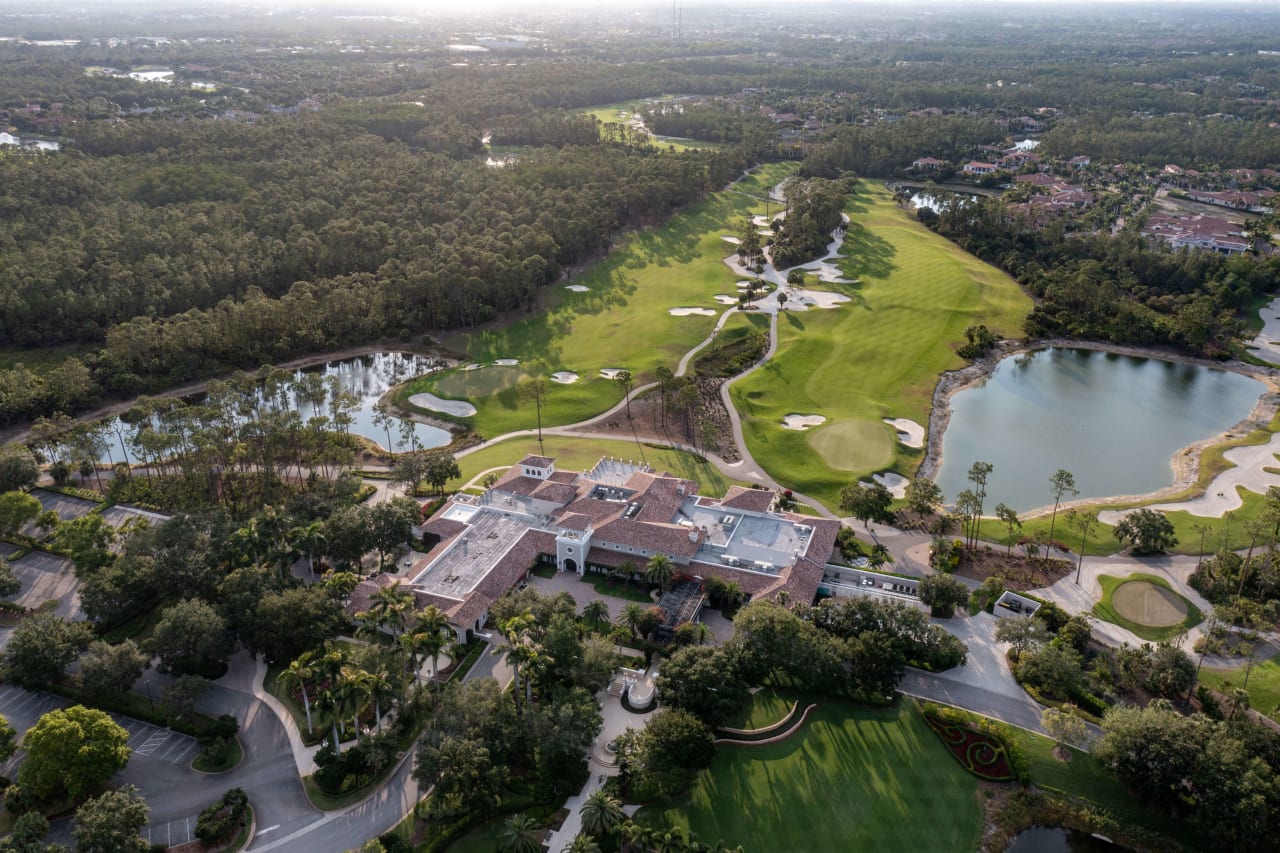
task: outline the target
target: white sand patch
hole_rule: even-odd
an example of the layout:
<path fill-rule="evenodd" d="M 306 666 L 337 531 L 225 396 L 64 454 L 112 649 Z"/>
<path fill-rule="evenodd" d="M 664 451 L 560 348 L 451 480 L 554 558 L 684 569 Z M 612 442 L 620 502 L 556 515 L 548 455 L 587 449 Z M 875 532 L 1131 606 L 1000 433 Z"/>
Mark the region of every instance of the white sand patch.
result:
<path fill-rule="evenodd" d="M 884 422 L 898 431 L 898 440 L 905 446 L 913 448 L 922 448 L 925 443 L 925 429 L 918 423 L 913 420 L 904 418 L 883 418 Z"/>
<path fill-rule="evenodd" d="M 464 401 L 443 399 L 429 393 L 419 393 L 411 396 L 408 401 L 413 405 L 421 408 L 446 414 L 457 417 L 469 417 L 475 415 L 477 410 L 473 405 Z"/>
<path fill-rule="evenodd" d="M 580 378 L 578 373 L 570 371 L 558 371 L 550 376 L 551 381 L 563 384 L 571 384 L 575 382 Z"/>
<path fill-rule="evenodd" d="M 789 414 L 784 417 L 782 425 L 784 429 L 799 430 L 803 430 L 826 423 L 826 416 L 816 415 Z"/>
<path fill-rule="evenodd" d="M 1258 494 L 1265 494 L 1271 486 L 1280 486 L 1280 475 L 1264 471 L 1265 467 L 1280 468 L 1277 457 L 1280 452 L 1280 434 L 1275 434 L 1267 444 L 1232 448 L 1224 453 L 1224 458 L 1236 465 L 1218 476 L 1211 482 L 1202 496 L 1187 501 L 1156 504 L 1149 508 L 1161 511 L 1186 511 L 1195 516 L 1209 518 L 1221 518 L 1228 512 L 1240 508 L 1244 502 L 1238 490 L 1242 488 Z M 1133 510 L 1107 510 L 1099 513 L 1099 519 L 1107 524 L 1115 525 Z"/>
<path fill-rule="evenodd" d="M 754 215 L 751 221 L 753 225 L 762 228 L 766 228 L 771 226 L 772 222 L 771 220 L 763 215 Z"/>
<path fill-rule="evenodd" d="M 714 298 L 719 304 L 728 305 L 737 305 L 739 301 L 737 297 L 723 294 L 717 294 Z"/>
<path fill-rule="evenodd" d="M 886 472 L 873 475 L 872 480 L 886 487 L 895 499 L 901 499 L 905 496 L 906 488 L 909 483 L 907 478 L 895 472 Z M 871 485 L 865 481 L 862 481 L 864 485 Z"/>
<path fill-rule="evenodd" d="M 576 284 L 571 285 L 567 285 L 566 288 L 567 290 L 575 292 L 587 292 L 591 289 L 587 286 Z"/>
<path fill-rule="evenodd" d="M 724 235 L 721 239 L 727 243 L 735 245 L 740 245 L 741 241 L 739 237 L 734 236 Z"/>
<path fill-rule="evenodd" d="M 772 230 L 767 228 L 763 228 L 758 230 L 758 235 L 765 237 L 770 237 L 775 236 L 775 232 Z"/>
<path fill-rule="evenodd" d="M 705 316 L 716 316 L 717 312 L 709 308 L 689 307 L 678 307 L 669 309 L 668 313 L 674 316 L 688 316 L 692 315 Z"/>
<path fill-rule="evenodd" d="M 600 376 L 603 378 L 612 380 L 617 378 L 620 373 L 626 369 L 624 368 L 604 368 L 600 370 Z"/>
<path fill-rule="evenodd" d="M 788 291 L 788 300 L 785 305 L 786 310 L 833 309 L 842 304 L 850 302 L 850 298 L 842 294 L 824 291 L 813 291 L 794 288 Z"/>
<path fill-rule="evenodd" d="M 519 364 L 519 360 L 512 358 L 503 358 L 495 360 L 494 364 L 498 366 L 514 366 Z"/>
<path fill-rule="evenodd" d="M 476 363 L 471 363 L 462 368 L 462 369 L 467 371 L 471 371 L 481 369 L 483 365 Z"/>

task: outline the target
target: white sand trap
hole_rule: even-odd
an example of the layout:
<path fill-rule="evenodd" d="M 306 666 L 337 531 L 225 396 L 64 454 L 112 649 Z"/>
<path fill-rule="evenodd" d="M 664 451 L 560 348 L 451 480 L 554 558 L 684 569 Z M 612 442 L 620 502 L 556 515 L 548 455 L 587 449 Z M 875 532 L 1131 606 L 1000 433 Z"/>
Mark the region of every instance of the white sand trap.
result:
<path fill-rule="evenodd" d="M 600 370 L 600 376 L 603 378 L 612 380 L 617 378 L 620 373 L 626 369 L 624 368 L 604 368 Z"/>
<path fill-rule="evenodd" d="M 1280 486 L 1280 476 L 1263 470 L 1268 467 L 1278 468 L 1277 456 L 1280 452 L 1280 434 L 1275 434 L 1267 444 L 1232 448 L 1224 453 L 1224 458 L 1236 465 L 1214 478 L 1201 497 L 1186 501 L 1151 505 L 1152 509 L 1163 511 L 1187 511 L 1193 516 L 1219 518 L 1243 505 L 1243 500 L 1237 490 L 1241 488 L 1259 494 L 1265 494 L 1271 486 Z M 1115 525 L 1133 510 L 1107 510 L 1099 513 L 1099 518 L 1104 524 Z"/>
<path fill-rule="evenodd" d="M 692 315 L 705 316 L 716 316 L 717 312 L 711 309 L 695 307 L 678 307 L 669 309 L 668 313 L 674 316 L 688 316 Z"/>
<path fill-rule="evenodd" d="M 785 306 L 786 310 L 833 309 L 840 305 L 851 301 L 849 297 L 838 293 L 822 291 L 813 291 L 794 288 L 789 291 L 788 300 Z"/>
<path fill-rule="evenodd" d="M 1261 359 L 1276 364 L 1280 364 L 1280 296 L 1260 310 L 1260 318 L 1264 321 L 1264 325 L 1258 336 L 1251 344 Z"/>
<path fill-rule="evenodd" d="M 904 418 L 883 418 L 884 422 L 898 431 L 898 440 L 905 446 L 913 448 L 920 448 L 924 446 L 925 440 L 925 429 L 918 423 L 913 420 Z"/>
<path fill-rule="evenodd" d="M 763 228 L 768 227 L 772 224 L 770 219 L 762 215 L 754 215 L 751 221 L 753 225 Z"/>
<path fill-rule="evenodd" d="M 782 425 L 784 429 L 799 430 L 803 430 L 826 423 L 826 416 L 814 415 L 789 414 L 784 417 Z"/>
<path fill-rule="evenodd" d="M 895 499 L 901 499 L 905 497 L 906 488 L 909 483 L 907 478 L 894 472 L 886 472 L 873 475 L 872 480 L 885 486 Z M 861 481 L 865 484 L 870 485 L 865 481 Z"/>
<path fill-rule="evenodd" d="M 575 292 L 587 292 L 591 289 L 587 286 L 576 284 L 571 285 L 567 285 L 566 288 L 567 290 Z"/>
<path fill-rule="evenodd" d="M 500 366 L 515 366 L 519 364 L 519 360 L 512 358 L 503 358 L 495 360 L 495 365 Z"/>
<path fill-rule="evenodd" d="M 734 236 L 724 235 L 721 239 L 727 243 L 735 245 L 740 245 L 741 241 L 739 237 Z"/>
<path fill-rule="evenodd" d="M 575 382 L 580 378 L 578 373 L 570 371 L 558 371 L 550 376 L 551 381 L 563 384 L 571 384 Z"/>
<path fill-rule="evenodd" d="M 425 409 L 438 412 L 457 417 L 469 417 L 475 415 L 477 410 L 473 405 L 464 401 L 443 399 L 429 393 L 419 393 L 411 396 L 408 401 L 413 405 Z"/>
<path fill-rule="evenodd" d="M 739 301 L 737 297 L 723 294 L 717 294 L 714 298 L 719 304 L 728 305 L 737 305 Z"/>
<path fill-rule="evenodd" d="M 462 368 L 462 369 L 467 371 L 471 371 L 481 369 L 483 365 L 476 363 L 471 363 Z"/>

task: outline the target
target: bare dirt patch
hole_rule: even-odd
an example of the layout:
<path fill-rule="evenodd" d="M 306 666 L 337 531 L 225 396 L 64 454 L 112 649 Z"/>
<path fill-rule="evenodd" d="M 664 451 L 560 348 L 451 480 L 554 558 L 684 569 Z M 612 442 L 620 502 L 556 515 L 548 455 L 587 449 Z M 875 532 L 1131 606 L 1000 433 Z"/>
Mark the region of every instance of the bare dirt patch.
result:
<path fill-rule="evenodd" d="M 1015 591 L 1023 591 L 1050 586 L 1075 569 L 1068 560 L 1032 558 L 1017 553 L 1009 554 L 985 546 L 967 554 L 955 574 L 981 582 L 990 576 L 1002 579 L 1006 588 Z"/>

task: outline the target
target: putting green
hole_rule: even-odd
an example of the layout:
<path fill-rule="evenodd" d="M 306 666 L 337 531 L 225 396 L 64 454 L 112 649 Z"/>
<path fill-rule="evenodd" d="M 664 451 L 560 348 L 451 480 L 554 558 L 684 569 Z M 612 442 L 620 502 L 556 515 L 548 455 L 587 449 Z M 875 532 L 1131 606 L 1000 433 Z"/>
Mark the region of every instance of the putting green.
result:
<path fill-rule="evenodd" d="M 884 423 L 861 420 L 843 420 L 809 431 L 808 443 L 831 468 L 842 471 L 863 471 L 884 467 L 892 461 L 894 453 L 893 442 L 890 438 L 890 431 Z"/>
<path fill-rule="evenodd" d="M 1112 606 L 1119 615 L 1134 622 L 1151 627 L 1167 627 L 1181 624 L 1188 614 L 1187 606 L 1181 597 L 1171 590 L 1143 580 L 1132 580 L 1119 585 L 1112 594 Z"/>
<path fill-rule="evenodd" d="M 1018 337 L 1031 302 L 1014 280 L 925 228 L 877 182 L 862 181 L 845 208 L 851 220 L 838 265 L 852 285 L 829 284 L 825 287 L 848 295 L 852 301 L 833 310 L 787 311 L 780 317 L 778 352 L 767 365 L 732 386 L 732 399 L 741 416 L 748 450 L 775 479 L 835 509 L 841 489 L 851 481 L 888 467 L 903 476 L 912 477 L 925 451 L 894 442 L 886 425 L 874 444 L 845 456 L 852 433 L 841 435 L 841 422 L 880 422 L 881 418 L 903 417 L 927 424 L 932 392 L 942 371 L 959 368 L 966 362 L 954 352 L 967 326 L 982 322 L 1002 336 Z M 810 412 L 827 414 L 836 430 L 826 440 L 781 427 L 786 414 Z M 887 440 L 889 457 L 880 449 Z"/>

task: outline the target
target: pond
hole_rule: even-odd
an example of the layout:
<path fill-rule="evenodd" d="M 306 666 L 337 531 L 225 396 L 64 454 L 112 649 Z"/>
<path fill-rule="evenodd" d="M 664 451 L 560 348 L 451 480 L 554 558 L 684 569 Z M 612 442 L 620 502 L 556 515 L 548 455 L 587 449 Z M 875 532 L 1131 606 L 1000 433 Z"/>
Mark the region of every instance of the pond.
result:
<path fill-rule="evenodd" d="M 952 192 L 947 193 L 948 197 L 940 198 L 932 194 L 922 191 L 918 191 L 910 199 L 911 205 L 916 208 L 927 208 L 936 213 L 942 213 L 944 204 L 953 203 L 962 206 L 971 202 L 976 196 Z"/>
<path fill-rule="evenodd" d="M 1124 849 L 1104 839 L 1083 832 L 1057 827 L 1043 827 L 1035 826 L 1021 832 L 1006 849 L 1006 853 L 1116 853 Z"/>
<path fill-rule="evenodd" d="M 46 151 L 58 151 L 62 145 L 57 141 L 28 137 L 20 137 L 4 132 L 0 132 L 0 146 L 19 146 L 25 148 Z"/>
<path fill-rule="evenodd" d="M 295 371 L 295 379 L 312 372 L 327 380 L 335 376 L 341 389 L 355 396 L 359 404 L 353 414 L 350 432 L 385 446 L 388 440 L 386 429 L 375 424 L 373 407 L 390 388 L 413 377 L 441 369 L 439 360 L 419 355 L 399 352 L 379 352 L 332 362 L 312 368 Z M 453 437 L 448 430 L 416 422 L 414 429 L 418 447 L 428 449 L 447 445 Z M 288 394 L 289 408 L 298 410 L 304 423 L 316 414 L 330 415 L 327 402 L 318 407 L 294 394 Z M 389 437 L 396 450 L 407 449 L 410 443 L 401 436 L 397 426 L 393 423 Z M 102 461 L 120 461 L 121 448 L 112 431 L 111 453 L 103 456 Z M 198 404 L 206 398 L 204 394 L 187 398 L 187 402 Z M 128 462 L 140 461 L 130 454 Z M 117 423 L 119 419 L 112 419 L 111 427 Z"/>
<path fill-rule="evenodd" d="M 965 476 L 975 459 L 991 463 L 985 510 L 989 515 L 1000 501 L 1021 512 L 1053 503 L 1048 479 L 1059 468 L 1072 472 L 1081 498 L 1146 494 L 1173 484 L 1172 457 L 1180 448 L 1223 432 L 1247 417 L 1266 387 L 1256 379 L 1219 369 L 1080 349 L 1052 348 L 1003 359 L 983 384 L 957 392 L 951 399 L 951 420 L 944 436 L 942 466 L 935 479 L 949 503 L 970 485 Z"/>

